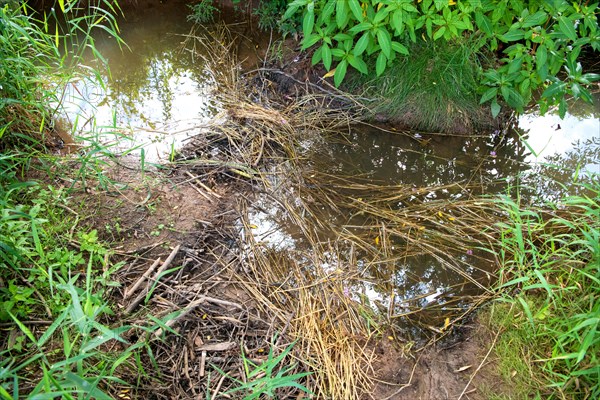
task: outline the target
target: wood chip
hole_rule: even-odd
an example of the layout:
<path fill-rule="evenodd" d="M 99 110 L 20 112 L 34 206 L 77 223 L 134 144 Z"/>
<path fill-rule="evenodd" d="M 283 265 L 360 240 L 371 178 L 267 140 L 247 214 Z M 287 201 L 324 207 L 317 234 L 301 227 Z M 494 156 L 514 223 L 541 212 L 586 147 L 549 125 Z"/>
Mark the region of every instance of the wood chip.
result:
<path fill-rule="evenodd" d="M 226 351 L 238 345 L 234 342 L 221 342 L 223 343 L 219 343 L 205 344 L 195 350 L 202 351 Z"/>

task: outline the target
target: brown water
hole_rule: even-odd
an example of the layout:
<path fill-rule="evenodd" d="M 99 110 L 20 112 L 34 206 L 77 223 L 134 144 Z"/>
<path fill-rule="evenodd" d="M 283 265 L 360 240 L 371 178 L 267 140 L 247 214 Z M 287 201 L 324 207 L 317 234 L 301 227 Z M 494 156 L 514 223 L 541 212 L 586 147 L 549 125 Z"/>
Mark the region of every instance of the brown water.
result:
<path fill-rule="evenodd" d="M 568 189 L 550 181 L 547 176 L 558 177 L 559 181 L 568 182 L 576 170 L 588 175 L 600 172 L 600 109 L 598 100 L 595 107 L 577 104 L 564 121 L 551 113 L 543 117 L 532 113 L 520 117 L 517 128 L 485 133 L 478 137 L 446 136 L 426 136 L 417 133 L 401 134 L 369 127 L 352 127 L 349 131 L 310 139 L 304 143 L 305 173 L 325 174 L 355 178 L 363 182 L 405 185 L 415 188 L 414 200 L 423 201 L 446 200 L 450 202 L 476 194 L 504 193 L 520 176 L 532 187 L 526 192 L 532 201 L 556 198 Z M 219 113 L 219 105 L 212 96 L 215 84 L 210 66 L 183 50 L 182 42 L 192 26 L 186 22 L 187 6 L 172 1 L 166 5 L 158 3 L 151 9 L 137 11 L 120 24 L 122 35 L 130 49 L 119 49 L 110 38 L 97 38 L 97 47 L 109 61 L 110 73 L 73 82 L 65 90 L 65 111 L 77 135 L 84 135 L 95 127 L 94 131 L 118 131 L 128 138 L 124 152 L 143 148 L 146 156 L 156 160 L 165 159 L 191 136 L 201 134 L 207 123 Z M 360 252 L 352 253 L 342 245 L 339 253 L 333 254 L 318 267 L 326 270 L 352 256 L 364 279 L 347 284 L 348 295 L 394 317 L 416 308 L 432 309 L 429 324 L 440 324 L 435 318 L 443 318 L 446 309 L 460 310 L 469 302 L 465 296 L 482 292 L 474 282 L 486 286 L 490 284 L 495 265 L 476 249 L 454 252 L 441 258 L 423 254 L 384 265 L 372 265 Z M 299 226 L 294 226 L 274 196 L 288 196 L 292 203 L 297 190 L 289 187 L 259 198 L 249 216 L 255 238 L 267 246 L 300 254 L 310 250 Z M 322 218 L 337 228 L 358 229 L 366 221 L 358 216 L 348 216 L 323 205 Z M 468 273 L 472 282 L 444 266 L 449 262 Z M 285 179 L 273 175 L 274 187 L 283 187 Z M 397 209 L 410 206 L 410 199 L 389 206 Z M 330 232 L 321 232 L 321 239 L 335 241 L 336 237 Z M 422 193 L 420 188 L 447 186 Z M 399 247 L 407 244 L 398 242 L 392 244 Z"/>

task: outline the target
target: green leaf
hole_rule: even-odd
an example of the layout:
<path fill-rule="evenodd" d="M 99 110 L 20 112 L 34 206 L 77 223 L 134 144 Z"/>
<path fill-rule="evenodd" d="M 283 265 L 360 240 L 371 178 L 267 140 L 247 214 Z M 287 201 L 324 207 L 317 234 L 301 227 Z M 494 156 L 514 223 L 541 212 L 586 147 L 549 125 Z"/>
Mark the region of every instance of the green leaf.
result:
<path fill-rule="evenodd" d="M 356 20 L 362 22 L 364 18 L 362 13 L 363 11 L 360 4 L 357 0 L 348 0 L 348 3 L 351 10 Z"/>
<path fill-rule="evenodd" d="M 491 104 L 491 112 L 493 117 L 496 118 L 500 112 L 501 110 L 501 106 L 496 102 L 498 101 L 493 101 Z"/>
<path fill-rule="evenodd" d="M 568 85 L 564 82 L 560 81 L 554 83 L 547 88 L 546 88 L 542 94 L 543 99 L 544 98 L 552 98 L 556 96 L 557 94 L 564 95 L 565 90 L 567 86 Z"/>
<path fill-rule="evenodd" d="M 538 71 L 538 72 L 546 65 L 548 58 L 548 54 L 546 46 L 543 44 L 539 46 L 538 47 L 536 51 L 536 67 Z M 545 80 L 545 76 L 541 78 Z"/>
<path fill-rule="evenodd" d="M 347 24 L 350 18 L 349 12 L 348 5 L 346 0 L 337 0 L 336 5 L 336 23 L 339 29 L 344 28 Z"/>
<path fill-rule="evenodd" d="M 312 33 L 314 25 L 314 13 L 312 12 L 307 12 L 304 17 L 303 20 L 303 33 L 305 37 L 310 36 Z"/>
<path fill-rule="evenodd" d="M 17 325 L 22 332 L 28 337 L 31 342 L 38 346 L 38 342 L 33 334 L 29 328 L 28 328 L 19 320 L 9 311 L 7 311 L 8 314 L 13 320 Z"/>
<path fill-rule="evenodd" d="M 409 52 L 407 48 L 402 44 L 398 42 L 394 41 L 392 41 L 392 49 L 398 53 L 408 56 L 409 54 Z"/>
<path fill-rule="evenodd" d="M 391 42 L 391 37 L 389 33 L 386 29 L 381 28 L 377 32 L 377 37 L 379 46 L 380 45 L 383 52 L 386 56 L 387 58 L 391 58 L 392 49 Z"/>
<path fill-rule="evenodd" d="M 373 26 L 373 24 L 369 22 L 363 22 L 354 26 L 348 30 L 348 32 L 353 33 L 359 33 L 363 31 L 371 29 Z"/>
<path fill-rule="evenodd" d="M 314 53 L 311 59 L 311 63 L 313 66 L 315 65 L 322 60 L 322 55 L 323 47 L 319 47 Z"/>
<path fill-rule="evenodd" d="M 334 78 L 334 83 L 336 87 L 339 87 L 345 76 L 347 71 L 348 63 L 346 60 L 342 60 L 337 66 L 335 71 Z"/>
<path fill-rule="evenodd" d="M 332 61 L 332 53 L 330 47 L 326 44 L 322 44 L 324 45 L 320 48 L 322 49 L 322 54 L 323 64 L 328 71 L 330 70 Z"/>
<path fill-rule="evenodd" d="M 373 23 L 376 24 L 381 22 L 388 16 L 389 12 L 388 8 L 381 8 L 376 14 L 373 20 Z M 392 21 L 389 21 L 393 28 L 394 27 Z"/>
<path fill-rule="evenodd" d="M 342 58 L 345 54 L 345 53 L 342 49 L 338 48 L 334 48 L 333 50 L 332 48 L 332 55 L 337 58 Z"/>
<path fill-rule="evenodd" d="M 348 61 L 350 65 L 360 72 L 366 75 L 368 73 L 368 69 L 367 65 L 360 56 L 355 56 L 351 54 L 351 55 L 348 56 Z"/>
<path fill-rule="evenodd" d="M 568 38 L 573 41 L 577 40 L 577 34 L 575 30 L 573 22 L 563 15 L 558 19 L 560 31 Z"/>
<path fill-rule="evenodd" d="M 477 12 L 475 16 L 476 23 L 479 29 L 488 35 L 492 35 L 493 34 L 493 30 L 491 20 L 481 12 Z"/>
<path fill-rule="evenodd" d="M 498 89 L 494 87 L 487 90 L 482 96 L 480 102 L 480 104 L 482 104 L 488 101 L 497 96 Z"/>
<path fill-rule="evenodd" d="M 560 100 L 559 105 L 558 112 L 559 110 L 559 117 L 563 120 L 566 115 L 567 109 L 567 105 L 566 101 L 564 97 L 563 96 Z"/>
<path fill-rule="evenodd" d="M 434 33 L 433 38 L 435 40 L 436 40 L 442 37 L 446 31 L 446 27 L 444 26 L 442 26 Z"/>
<path fill-rule="evenodd" d="M 311 47 L 317 43 L 321 38 L 319 35 L 315 34 L 312 35 L 303 39 L 302 44 L 302 50 L 305 50 Z"/>
<path fill-rule="evenodd" d="M 353 51 L 356 56 L 360 56 L 366 49 L 369 43 L 369 38 L 370 34 L 366 31 L 356 43 Z"/>
<path fill-rule="evenodd" d="M 403 22 L 403 12 L 399 10 L 397 10 L 392 14 L 392 18 L 391 19 L 390 24 L 398 33 L 402 33 L 404 29 Z"/>
<path fill-rule="evenodd" d="M 523 19 L 522 28 L 527 28 L 535 26 L 543 25 L 547 20 L 548 18 L 547 14 L 543 11 L 540 10 L 533 14 L 527 16 Z"/>
<path fill-rule="evenodd" d="M 387 66 L 387 58 L 383 52 L 380 52 L 377 58 L 376 63 L 376 72 L 377 76 L 380 76 L 385 70 Z"/>
<path fill-rule="evenodd" d="M 514 29 L 516 30 L 511 30 L 506 33 L 507 34 L 501 35 L 499 37 L 502 41 L 507 42 L 518 41 L 523 39 L 525 35 L 525 31 L 518 29 Z"/>

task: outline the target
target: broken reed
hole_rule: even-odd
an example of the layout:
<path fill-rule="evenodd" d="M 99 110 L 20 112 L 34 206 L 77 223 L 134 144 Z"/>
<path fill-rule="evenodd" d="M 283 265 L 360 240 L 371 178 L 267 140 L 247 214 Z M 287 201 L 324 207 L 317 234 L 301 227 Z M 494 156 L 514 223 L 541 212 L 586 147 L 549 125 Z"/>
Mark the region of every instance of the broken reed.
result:
<path fill-rule="evenodd" d="M 364 315 L 372 313 L 350 298 L 346 291 L 346 283 L 352 277 L 338 272 L 344 267 L 340 264 L 331 274 L 322 269 L 324 249 L 315 242 L 311 254 L 298 255 L 298 260 L 289 252 L 279 252 L 265 247 L 255 241 L 247 215 L 247 205 L 243 200 L 240 204 L 245 239 L 243 244 L 246 249 L 240 260 L 244 271 L 251 279 L 240 278 L 264 314 L 276 318 L 284 329 L 284 333 L 298 340 L 295 350 L 304 367 L 313 372 L 308 378 L 308 387 L 320 398 L 357 399 L 371 386 L 373 377 L 371 365 L 374 356 L 367 346 L 371 333 Z"/>

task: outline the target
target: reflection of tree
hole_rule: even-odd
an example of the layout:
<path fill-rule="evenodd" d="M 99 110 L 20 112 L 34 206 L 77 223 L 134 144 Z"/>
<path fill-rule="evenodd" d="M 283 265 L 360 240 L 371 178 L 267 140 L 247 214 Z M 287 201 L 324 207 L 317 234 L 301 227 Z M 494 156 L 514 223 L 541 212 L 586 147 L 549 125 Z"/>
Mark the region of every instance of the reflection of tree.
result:
<path fill-rule="evenodd" d="M 499 184 L 495 183 L 510 177 L 514 177 L 527 168 L 524 164 L 526 149 L 516 134 L 502 137 L 497 133 L 484 137 L 421 138 L 417 139 L 402 135 L 394 135 L 377 131 L 354 131 L 349 134 L 348 143 L 329 143 L 312 150 L 316 153 L 309 156 L 317 170 L 345 176 L 363 177 L 384 184 L 404 184 L 416 187 L 432 187 L 458 183 L 475 185 L 479 186 L 478 192 L 495 193 L 505 190 L 505 183 Z M 428 199 L 449 197 L 443 193 L 435 193 Z"/>
<path fill-rule="evenodd" d="M 104 82 L 109 88 L 104 104 L 108 104 L 121 115 L 138 118 L 147 123 L 152 120 L 160 119 L 165 121 L 171 118 L 174 98 L 178 90 L 177 77 L 187 76 L 200 85 L 209 81 L 208 73 L 204 70 L 205 66 L 198 58 L 192 59 L 191 52 L 181 51 L 182 34 L 189 32 L 190 25 L 181 17 L 187 10 L 183 4 L 181 10 L 175 6 L 161 7 L 161 12 L 141 11 L 142 15 L 131 15 L 132 21 L 121 21 L 121 35 L 130 48 L 119 48 L 111 38 L 98 38 L 97 47 L 109 63 L 110 75 Z M 161 106 L 155 110 L 157 115 L 141 115 L 142 110 L 151 102 L 157 103 Z M 136 18 L 142 19 L 144 23 L 136 22 Z"/>
<path fill-rule="evenodd" d="M 556 154 L 546 157 L 543 162 L 534 166 L 531 170 L 524 174 L 522 181 L 522 194 L 532 203 L 542 203 L 547 201 L 558 202 L 567 196 L 574 195 L 590 195 L 582 184 L 591 183 L 600 179 L 600 137 L 595 137 L 582 142 L 573 143 L 573 149 L 561 154 Z"/>

